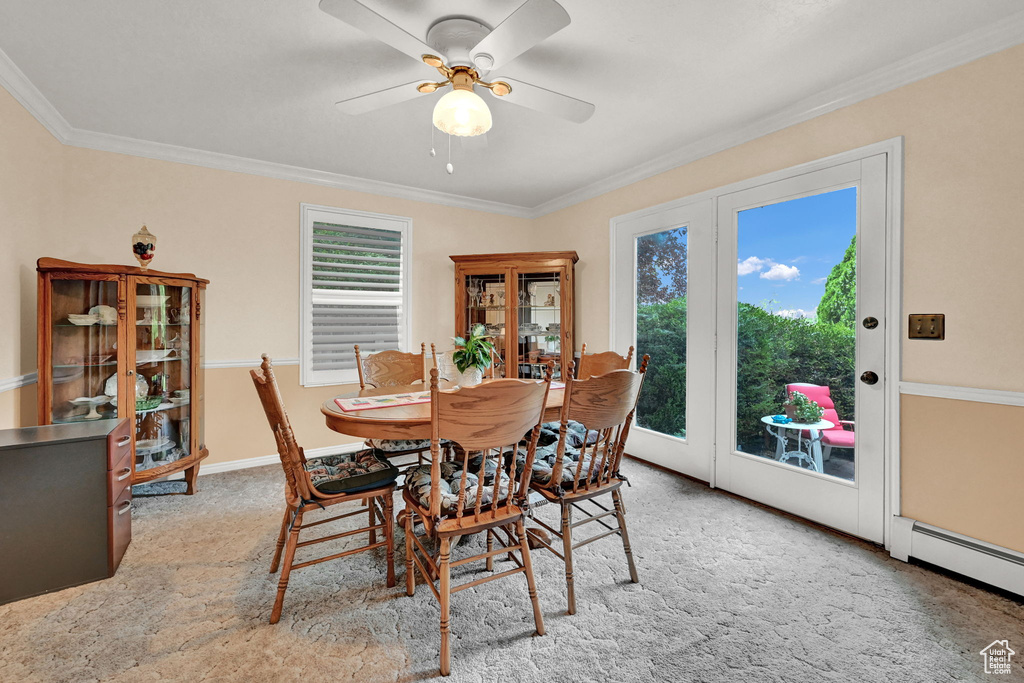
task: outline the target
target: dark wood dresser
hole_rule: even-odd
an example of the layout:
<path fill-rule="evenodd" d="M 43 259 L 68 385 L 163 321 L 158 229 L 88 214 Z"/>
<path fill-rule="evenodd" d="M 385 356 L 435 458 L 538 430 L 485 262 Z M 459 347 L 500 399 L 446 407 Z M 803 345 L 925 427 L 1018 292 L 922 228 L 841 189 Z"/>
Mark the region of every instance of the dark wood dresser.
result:
<path fill-rule="evenodd" d="M 113 576 L 131 539 L 131 439 L 128 420 L 104 420 L 8 430 L 0 430 L 0 604 Z"/>

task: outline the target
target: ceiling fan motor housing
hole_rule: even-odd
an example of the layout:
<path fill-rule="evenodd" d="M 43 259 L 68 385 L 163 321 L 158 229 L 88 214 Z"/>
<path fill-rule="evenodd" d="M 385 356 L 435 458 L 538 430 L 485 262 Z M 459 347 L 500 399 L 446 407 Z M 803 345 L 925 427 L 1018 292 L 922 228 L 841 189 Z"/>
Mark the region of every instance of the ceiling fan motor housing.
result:
<path fill-rule="evenodd" d="M 472 48 L 491 32 L 490 28 L 476 20 L 466 17 L 454 17 L 440 20 L 429 29 L 426 36 L 426 42 L 444 56 L 446 64 L 450 67 L 460 66 L 477 67 L 476 60 L 481 62 L 479 67 L 485 69 L 494 63 L 490 55 L 470 55 Z"/>

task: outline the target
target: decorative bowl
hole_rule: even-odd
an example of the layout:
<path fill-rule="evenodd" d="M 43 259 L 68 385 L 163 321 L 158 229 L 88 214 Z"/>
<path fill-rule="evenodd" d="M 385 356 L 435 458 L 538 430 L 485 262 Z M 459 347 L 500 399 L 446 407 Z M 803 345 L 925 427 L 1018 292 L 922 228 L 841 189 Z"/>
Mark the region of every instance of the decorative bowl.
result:
<path fill-rule="evenodd" d="M 116 309 L 110 306 L 102 305 L 98 305 L 89 309 L 88 314 L 98 318 L 99 324 L 104 325 L 117 325 L 117 313 Z"/>
<path fill-rule="evenodd" d="M 162 400 L 160 396 L 150 396 L 136 399 L 135 409 L 138 411 L 143 410 L 150 410 L 156 408 L 161 404 Z"/>

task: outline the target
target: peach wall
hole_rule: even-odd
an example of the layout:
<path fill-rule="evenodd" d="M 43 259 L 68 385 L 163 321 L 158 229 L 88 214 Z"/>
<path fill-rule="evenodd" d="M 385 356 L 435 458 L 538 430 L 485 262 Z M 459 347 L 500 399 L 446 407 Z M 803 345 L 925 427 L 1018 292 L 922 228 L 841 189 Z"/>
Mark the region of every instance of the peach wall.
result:
<path fill-rule="evenodd" d="M 63 147 L 9 94 L 0 87 L 0 331 L 0 381 L 35 371 L 36 289 L 35 258 L 46 246 L 50 232 L 60 215 Z M 0 415 L 0 428 L 16 424 L 4 410 Z"/>
<path fill-rule="evenodd" d="M 901 402 L 902 420 L 901 444 L 902 493 L 903 515 L 946 529 L 1009 548 L 1024 551 L 1024 528 L 1021 524 L 1021 484 L 1024 480 L 1024 449 L 1016 426 L 1024 423 L 1024 408 L 918 396 L 904 395 Z"/>

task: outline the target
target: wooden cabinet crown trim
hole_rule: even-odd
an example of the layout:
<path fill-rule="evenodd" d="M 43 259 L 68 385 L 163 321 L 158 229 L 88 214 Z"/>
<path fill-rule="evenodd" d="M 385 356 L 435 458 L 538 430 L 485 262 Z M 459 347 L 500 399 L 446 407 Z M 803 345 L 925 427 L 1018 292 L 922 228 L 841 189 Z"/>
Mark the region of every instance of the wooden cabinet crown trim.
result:
<path fill-rule="evenodd" d="M 177 278 L 190 280 L 204 284 L 209 284 L 209 280 L 198 277 L 190 273 L 174 273 L 140 268 L 140 267 L 111 264 L 98 265 L 77 263 L 48 257 L 44 257 L 37 260 L 37 271 L 42 273 L 58 271 L 71 272 L 83 272 L 116 275 L 126 275 Z"/>

